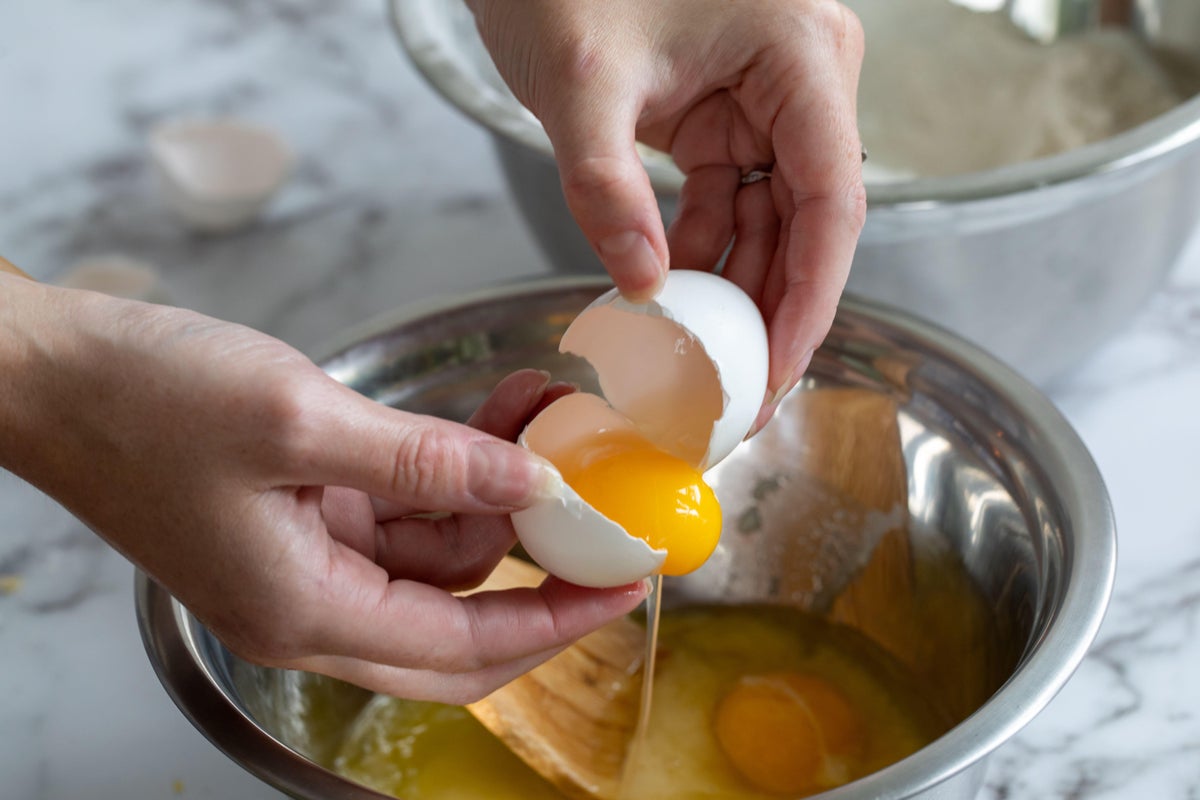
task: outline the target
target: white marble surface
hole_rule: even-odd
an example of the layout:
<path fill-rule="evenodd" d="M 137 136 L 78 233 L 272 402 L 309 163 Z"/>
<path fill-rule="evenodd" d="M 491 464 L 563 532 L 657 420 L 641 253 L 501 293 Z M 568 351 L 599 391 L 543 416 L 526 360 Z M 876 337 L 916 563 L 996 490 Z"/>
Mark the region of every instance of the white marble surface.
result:
<path fill-rule="evenodd" d="M 432 95 L 398 51 L 376 0 L 328 4 L 314 0 L 218 0 L 182 2 L 61 0 L 55 3 L 4 3 L 0 15 L 0 253 L 49 280 L 80 259 L 119 252 L 157 263 L 174 302 L 260 328 L 306 349 L 370 315 L 416 299 L 546 270 L 505 192 L 485 136 Z M 984 798 L 1200 798 L 1200 501 L 1200 247 L 1196 243 L 1167 288 L 1126 331 L 1050 392 L 1089 444 L 1108 482 L 1121 530 L 1121 559 L 1114 601 L 1095 647 L 1071 683 L 1042 715 L 994 758 Z M 134 625 L 131 568 L 55 504 L 6 473 L 0 476 L 0 797 L 17 799 L 279 798 L 208 744 L 174 708 L 148 666 Z M 148 125 L 172 115 L 235 113 L 280 129 L 298 154 L 297 172 L 260 226 L 236 235 L 206 238 L 184 232 L 159 204 L 142 146 Z"/>

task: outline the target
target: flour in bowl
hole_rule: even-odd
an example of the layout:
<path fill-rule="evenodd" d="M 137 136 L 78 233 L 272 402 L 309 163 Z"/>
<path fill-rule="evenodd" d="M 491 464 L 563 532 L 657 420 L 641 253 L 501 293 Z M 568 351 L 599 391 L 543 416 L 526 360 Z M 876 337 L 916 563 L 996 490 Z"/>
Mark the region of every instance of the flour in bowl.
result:
<path fill-rule="evenodd" d="M 844 0 L 862 19 L 867 44 L 859 97 L 859 126 L 870 155 L 868 182 L 916 176 L 938 176 L 983 170 L 1054 154 L 1111 137 L 1160 115 L 1200 91 L 1200 68 L 1160 57 L 1126 29 L 1108 28 L 1072 35 L 1046 46 L 1029 39 L 1002 14 L 973 12 L 944 0 Z"/>

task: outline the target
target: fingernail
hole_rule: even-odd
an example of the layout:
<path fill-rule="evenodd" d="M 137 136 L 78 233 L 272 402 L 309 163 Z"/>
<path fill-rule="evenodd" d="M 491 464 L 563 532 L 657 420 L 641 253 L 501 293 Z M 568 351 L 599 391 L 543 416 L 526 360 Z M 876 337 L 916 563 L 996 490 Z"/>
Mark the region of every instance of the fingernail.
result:
<path fill-rule="evenodd" d="M 552 377 L 550 371 L 538 369 L 540 370 L 535 370 L 541 379 L 538 385 L 531 389 L 530 395 L 541 395 L 549 388 Z"/>
<path fill-rule="evenodd" d="M 623 285 L 634 284 L 622 292 L 632 302 L 644 302 L 653 298 L 661 287 L 663 279 L 663 264 L 644 235 L 637 231 L 626 231 L 601 240 L 597 246 L 599 254 L 609 272 Z"/>
<path fill-rule="evenodd" d="M 768 389 L 764 398 L 764 402 L 746 439 L 750 439 L 758 433 L 770 422 L 783 400 L 799 381 L 807 369 L 813 357 L 814 352 L 811 348 L 804 355 L 793 370 L 789 379 L 780 388 L 773 392 Z"/>
<path fill-rule="evenodd" d="M 561 485 L 561 477 L 549 462 L 517 445 L 502 442 L 478 441 L 472 444 L 469 456 L 467 490 L 476 499 L 483 503 L 506 509 L 526 507 L 538 499 L 552 496 L 554 488 Z"/>
<path fill-rule="evenodd" d="M 745 438 L 749 439 L 758 434 L 769 422 L 772 418 L 778 407 L 768 391 L 768 396 L 764 397 L 764 403 L 760 410 L 750 431 Z"/>
<path fill-rule="evenodd" d="M 560 472 L 549 460 L 535 454 L 531 454 L 537 466 L 538 471 L 537 482 L 531 498 L 537 500 L 561 498 L 565 482 Z"/>
<path fill-rule="evenodd" d="M 768 403 L 777 406 L 783 399 L 799 381 L 806 371 L 812 360 L 814 353 L 814 349 L 809 349 L 801 358 L 797 364 L 793 369 L 789 379 L 781 386 L 777 390 Z"/>
<path fill-rule="evenodd" d="M 650 577 L 619 587 L 613 587 L 613 591 L 618 591 L 625 596 L 639 600 L 643 600 L 653 591 L 655 578 Z"/>

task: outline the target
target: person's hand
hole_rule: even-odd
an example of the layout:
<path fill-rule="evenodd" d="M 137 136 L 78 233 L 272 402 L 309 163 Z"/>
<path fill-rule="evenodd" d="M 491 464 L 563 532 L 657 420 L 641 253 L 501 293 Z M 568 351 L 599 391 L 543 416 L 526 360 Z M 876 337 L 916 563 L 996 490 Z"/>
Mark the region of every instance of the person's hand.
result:
<path fill-rule="evenodd" d="M 673 267 L 713 269 L 733 239 L 723 273 L 757 300 L 770 329 L 771 367 L 762 423 L 785 390 L 792 388 L 830 327 L 866 213 L 855 102 L 863 45 L 862 29 L 853 14 L 833 0 L 468 0 L 488 49 L 514 94 L 541 120 L 553 145 L 568 205 L 618 287 L 633 300 L 654 296 L 670 260 Z M 665 236 L 652 189 L 635 148 L 635 139 L 671 154 L 686 177 L 675 222 Z M 752 170 L 770 171 L 769 180 L 743 184 L 742 177 Z"/>
<path fill-rule="evenodd" d="M 641 584 L 614 590 L 587 590 L 550 578 L 540 588 L 481 593 L 465 598 L 450 593 L 481 582 L 515 541 L 507 514 L 537 498 L 546 478 L 544 464 L 511 442 L 532 412 L 568 389 L 550 384 L 545 373 L 522 371 L 503 381 L 467 426 L 398 411 L 364 398 L 334 381 L 301 354 L 264 334 L 185 311 L 55 289 L 0 275 L 0 365 L 8 372 L 0 385 L 0 464 L 42 488 L 169 589 L 234 652 L 261 664 L 321 672 L 390 694 L 449 702 L 472 701 L 533 667 L 577 638 L 634 608 L 646 592 Z M 430 511 L 458 512 L 433 519 L 411 516 Z"/>

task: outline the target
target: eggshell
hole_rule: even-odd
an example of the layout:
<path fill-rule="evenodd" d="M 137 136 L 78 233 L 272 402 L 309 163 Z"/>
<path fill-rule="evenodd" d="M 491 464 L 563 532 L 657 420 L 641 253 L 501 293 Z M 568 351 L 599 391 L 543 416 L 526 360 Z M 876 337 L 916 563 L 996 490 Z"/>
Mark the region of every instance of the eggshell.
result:
<path fill-rule="evenodd" d="M 749 433 L 765 397 L 769 362 L 766 326 L 756 305 L 740 288 L 718 275 L 701 271 L 677 270 L 670 272 L 661 293 L 650 303 L 632 304 L 612 289 L 588 306 L 566 330 L 559 349 L 584 357 L 596 370 L 604 396 L 612 406 L 626 416 L 656 445 L 705 471 L 728 455 Z"/>
<path fill-rule="evenodd" d="M 168 205 L 193 229 L 210 232 L 229 231 L 246 225 L 258 215 L 280 187 L 290 171 L 291 155 L 283 140 L 273 131 L 234 119 L 178 120 L 159 124 L 150 132 L 149 147 Z"/>
<path fill-rule="evenodd" d="M 575 584 L 594 587 L 618 586 L 637 581 L 656 572 L 666 557 L 666 551 L 653 549 L 643 540 L 629 535 L 622 527 L 591 507 L 568 484 L 562 483 L 558 493 L 512 515 L 514 527 L 526 552 L 549 573 Z M 633 425 L 596 395 L 578 393 L 566 396 L 548 406 L 528 427 L 519 443 L 552 460 L 559 451 L 566 452 L 595 437 L 599 431 L 629 429 Z"/>
<path fill-rule="evenodd" d="M 67 271 L 54 281 L 62 287 L 101 292 L 112 296 L 149 302 L 164 303 L 169 301 L 169 296 L 163 285 L 161 273 L 153 264 L 120 254 L 113 254 L 80 260 Z"/>

